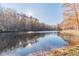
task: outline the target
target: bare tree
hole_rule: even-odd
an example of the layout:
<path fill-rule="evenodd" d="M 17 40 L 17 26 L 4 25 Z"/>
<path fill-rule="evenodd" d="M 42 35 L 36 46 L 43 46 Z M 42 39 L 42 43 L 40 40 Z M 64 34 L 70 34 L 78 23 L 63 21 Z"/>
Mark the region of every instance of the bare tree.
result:
<path fill-rule="evenodd" d="M 63 4 L 64 8 L 63 7 L 64 11 L 63 9 L 64 14 L 64 18 L 65 20 L 69 18 L 70 17 L 75 16 L 76 18 L 77 25 L 77 29 L 79 29 L 79 15 L 78 17 L 79 13 L 79 3 L 65 3 Z M 73 20 L 72 19 L 72 21 L 73 21 Z"/>

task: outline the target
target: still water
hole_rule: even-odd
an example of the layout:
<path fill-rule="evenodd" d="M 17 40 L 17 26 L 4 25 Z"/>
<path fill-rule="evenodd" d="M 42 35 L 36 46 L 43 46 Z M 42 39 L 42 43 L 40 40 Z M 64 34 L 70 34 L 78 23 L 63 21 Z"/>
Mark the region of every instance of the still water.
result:
<path fill-rule="evenodd" d="M 44 50 L 50 51 L 52 49 L 65 47 L 66 46 L 79 44 L 79 43 L 78 39 L 79 41 L 79 36 L 75 36 L 66 34 L 67 35 L 63 34 L 58 33 L 60 32 L 54 31 L 45 31 L 47 32 L 44 31 L 40 32 L 42 31 L 37 32 L 39 31 L 35 32 L 27 32 L 29 33 L 24 32 L 16 33 L 17 32 L 13 33 L 0 33 L 0 55 L 3 56 L 7 55 L 14 56 L 14 55 L 19 56 L 26 56 L 32 53 L 43 50 L 46 51 Z M 78 43 L 74 43 L 77 41 Z M 71 39 L 73 38 L 76 40 Z"/>

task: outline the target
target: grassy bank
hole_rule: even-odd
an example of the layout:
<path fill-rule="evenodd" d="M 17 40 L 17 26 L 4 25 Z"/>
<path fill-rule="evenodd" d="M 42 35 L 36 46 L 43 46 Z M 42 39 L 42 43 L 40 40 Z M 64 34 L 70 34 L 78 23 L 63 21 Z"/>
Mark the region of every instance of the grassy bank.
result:
<path fill-rule="evenodd" d="M 79 56 L 79 46 L 74 46 L 76 47 L 64 48 L 57 49 L 48 54 L 49 56 L 53 56 L 51 55 L 56 56 Z"/>
<path fill-rule="evenodd" d="M 79 46 L 76 46 L 72 47 L 60 48 L 49 51 L 40 51 L 35 53 L 29 54 L 32 56 L 79 56 Z"/>
<path fill-rule="evenodd" d="M 79 30 L 63 30 L 59 32 L 61 33 L 65 33 L 75 35 L 79 36 Z"/>

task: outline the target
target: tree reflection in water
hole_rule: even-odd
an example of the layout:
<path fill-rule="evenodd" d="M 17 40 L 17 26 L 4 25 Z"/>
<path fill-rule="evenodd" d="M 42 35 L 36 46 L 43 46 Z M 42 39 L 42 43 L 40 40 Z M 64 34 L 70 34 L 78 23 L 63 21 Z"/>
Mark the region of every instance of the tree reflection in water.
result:
<path fill-rule="evenodd" d="M 48 33 L 30 33 L 32 34 L 26 33 L 0 33 L 0 53 L 5 50 L 9 49 L 11 49 L 9 50 L 14 49 L 18 47 L 24 47 L 28 45 L 29 46 L 32 44 L 37 42 L 38 40 L 37 39 L 41 37 L 42 37 L 46 36 L 44 35 Z"/>
<path fill-rule="evenodd" d="M 65 33 L 59 33 L 58 35 L 64 39 L 64 40 L 68 42 L 68 45 L 66 46 L 74 46 L 79 45 L 79 36 L 74 35 Z"/>

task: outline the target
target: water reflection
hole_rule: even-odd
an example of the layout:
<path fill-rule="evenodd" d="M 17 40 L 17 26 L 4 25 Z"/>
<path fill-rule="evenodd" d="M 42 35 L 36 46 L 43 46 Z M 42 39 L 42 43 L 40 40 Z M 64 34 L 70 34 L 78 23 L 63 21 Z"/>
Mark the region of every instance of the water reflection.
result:
<path fill-rule="evenodd" d="M 79 37 L 77 36 L 75 36 L 63 33 L 55 32 L 34 32 L 30 33 L 0 33 L 0 55 L 22 55 L 20 56 L 29 55 L 31 53 L 33 53 L 41 50 L 44 51 L 42 50 L 46 51 L 44 50 L 49 50 L 57 48 L 59 48 L 67 46 L 71 46 L 79 44 Z"/>
<path fill-rule="evenodd" d="M 27 43 L 31 43 L 32 44 L 38 41 L 37 38 L 42 37 L 46 36 L 45 35 L 45 33 L 36 33 L 38 34 L 34 33 L 30 34 L 26 33 L 0 33 L 0 52 L 4 51 L 2 50 L 10 49 L 14 49 L 18 47 L 25 47 L 25 46 L 29 44 Z"/>
<path fill-rule="evenodd" d="M 69 46 L 72 46 L 79 45 L 79 36 L 74 35 L 65 33 L 60 33 L 59 36 L 63 38 L 63 39 L 69 43 L 68 47 Z"/>
<path fill-rule="evenodd" d="M 28 55 L 28 54 L 36 52 L 42 50 L 42 51 L 49 50 L 54 48 L 55 50 L 55 48 L 64 47 L 66 43 L 67 44 L 67 42 L 65 42 L 62 38 L 57 35 L 59 33 L 55 32 L 51 32 L 51 34 L 50 32 L 47 36 L 47 32 L 44 37 L 38 38 L 38 42 L 33 44 L 29 47 L 27 46 L 23 48 L 19 47 L 21 48 L 17 48 L 15 52 L 17 52 L 14 54 L 19 55 Z"/>

